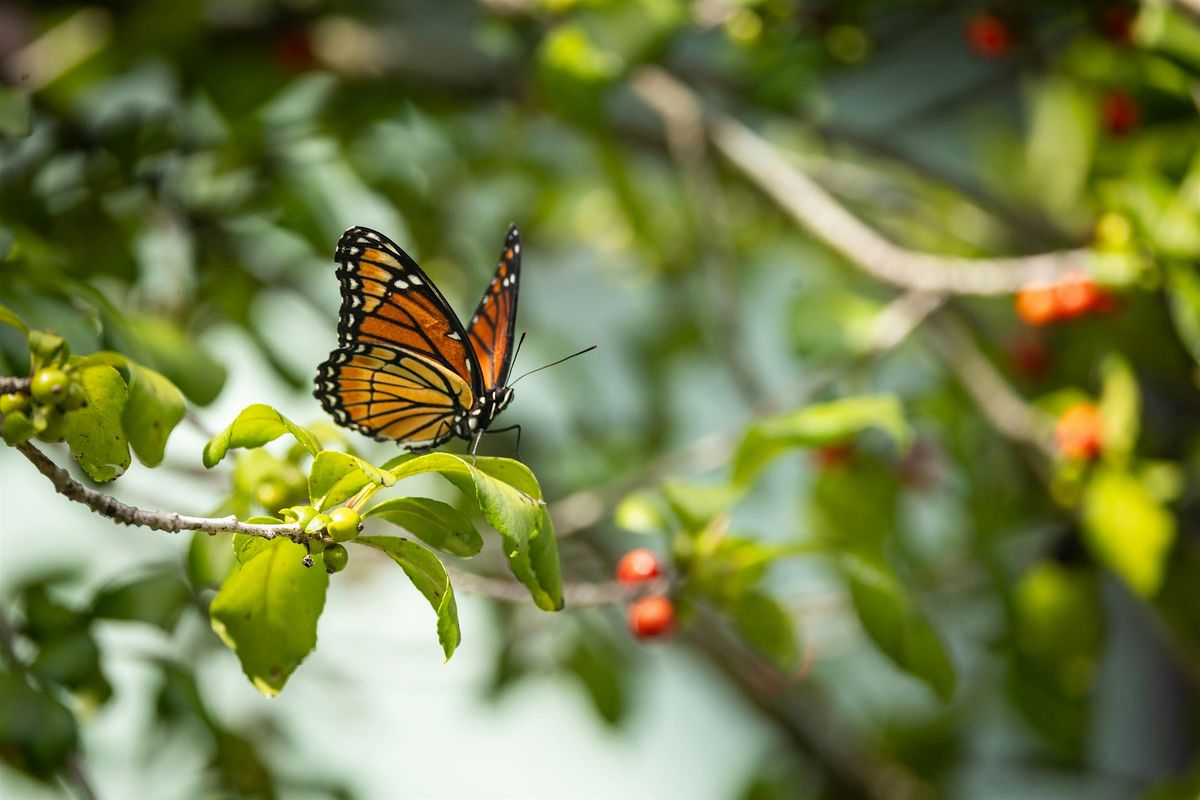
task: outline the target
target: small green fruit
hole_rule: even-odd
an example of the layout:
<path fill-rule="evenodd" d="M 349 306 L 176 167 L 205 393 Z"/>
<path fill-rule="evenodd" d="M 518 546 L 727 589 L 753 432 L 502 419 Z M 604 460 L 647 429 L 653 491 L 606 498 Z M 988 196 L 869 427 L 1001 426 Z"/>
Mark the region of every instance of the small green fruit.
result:
<path fill-rule="evenodd" d="M 348 560 L 348 553 L 345 547 L 340 544 L 332 544 L 326 548 L 323 554 L 324 562 L 327 573 L 331 574 L 342 571 L 347 566 Z"/>
<path fill-rule="evenodd" d="M 357 537 L 362 528 L 362 521 L 358 512 L 351 508 L 343 506 L 332 510 L 329 515 L 330 520 L 327 531 L 332 538 L 338 542 L 350 541 Z"/>
<path fill-rule="evenodd" d="M 31 403 L 28 395 L 21 393 L 12 393 L 0 396 L 0 415 L 7 415 L 16 412 L 22 412 L 28 409 Z"/>
<path fill-rule="evenodd" d="M 70 380 L 66 395 L 61 403 L 61 407 L 65 410 L 69 411 L 76 410 L 84 406 L 87 400 L 87 394 L 81 382 L 77 380 Z"/>
<path fill-rule="evenodd" d="M 299 506 L 299 505 L 283 509 L 281 512 L 284 521 L 297 523 L 303 531 L 317 514 L 317 510 L 311 506 Z"/>
<path fill-rule="evenodd" d="M 37 372 L 34 376 L 31 383 L 31 394 L 38 403 L 49 405 L 55 405 L 65 399 L 68 393 L 70 383 L 69 378 L 65 372 L 56 368 L 45 368 Z"/>
<path fill-rule="evenodd" d="M 286 487 L 279 481 L 269 481 L 261 484 L 256 488 L 255 494 L 258 501 L 266 510 L 271 511 L 279 508 L 286 503 L 289 498 L 289 494 Z"/>
<path fill-rule="evenodd" d="M 44 407 L 35 411 L 35 426 L 37 425 L 39 416 L 44 422 L 41 431 L 36 435 L 41 441 L 53 443 L 63 441 L 65 437 L 65 415 L 60 409 L 52 407 Z"/>

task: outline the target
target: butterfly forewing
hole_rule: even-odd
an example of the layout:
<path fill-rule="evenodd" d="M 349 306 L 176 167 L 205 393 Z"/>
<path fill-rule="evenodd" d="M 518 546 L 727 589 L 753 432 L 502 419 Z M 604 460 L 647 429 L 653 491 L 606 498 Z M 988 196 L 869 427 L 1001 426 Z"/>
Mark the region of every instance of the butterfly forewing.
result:
<path fill-rule="evenodd" d="M 464 379 L 475 395 L 479 394 L 480 384 L 461 324 L 444 298 L 411 257 L 385 236 L 368 228 L 354 227 L 341 236 L 336 254 L 343 301 L 339 331 L 340 342 L 344 345 L 353 342 L 376 343 L 409 351 L 434 361 Z"/>
<path fill-rule="evenodd" d="M 481 373 L 481 388 L 485 391 L 504 386 L 511 367 L 517 305 L 521 258 L 519 230 L 515 225 L 509 227 L 496 272 L 468 326 L 470 343 Z"/>
<path fill-rule="evenodd" d="M 396 440 L 411 449 L 432 448 L 452 437 L 456 420 L 472 408 L 480 392 L 481 374 L 467 343 L 467 334 L 441 294 L 409 256 L 384 235 L 358 226 L 347 231 L 339 242 L 336 255 L 342 298 L 338 348 L 318 369 L 315 395 L 338 423 L 380 440 Z"/>

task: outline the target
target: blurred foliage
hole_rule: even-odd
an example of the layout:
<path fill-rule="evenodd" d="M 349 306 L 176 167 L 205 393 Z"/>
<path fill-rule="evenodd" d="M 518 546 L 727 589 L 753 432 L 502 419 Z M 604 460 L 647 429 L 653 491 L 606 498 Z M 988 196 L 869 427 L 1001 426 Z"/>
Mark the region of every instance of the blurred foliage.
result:
<path fill-rule="evenodd" d="M 1200 120 L 1200 29 L 1193 3 L 1089 1 L 967 3 L 794 0 L 499 0 L 442 4 L 286 0 L 0 4 L 0 375 L 62 371 L 78 405 L 6 399 L 0 431 L 7 444 L 63 440 L 89 487 L 135 470 L 233 461 L 225 497 L 198 488 L 188 510 L 269 522 L 361 503 L 370 524 L 405 528 L 418 541 L 368 534 L 355 544 L 384 551 L 432 606 L 447 659 L 460 641 L 452 559 L 471 557 L 489 580 L 509 572 L 543 611 L 561 608 L 572 587 L 606 587 L 615 558 L 635 540 L 659 551 L 679 623 L 674 645 L 705 656 L 781 737 L 743 788 L 744 797 L 956 796 L 966 775 L 995 766 L 1030 788 L 1051 774 L 1079 791 L 1120 772 L 1131 793 L 1194 797 L 1200 676 L 1200 396 Z M 295 790 L 350 796 L 347 785 L 300 783 L 261 742 L 270 720 L 248 731 L 222 722 L 193 673 L 198 654 L 220 648 L 217 636 L 179 633 L 211 617 L 259 689 L 274 695 L 314 645 L 328 579 L 320 546 L 193 534 L 184 564 L 152 564 L 97 588 L 95 575 L 4 575 L 0 633 L 0 759 L 35 780 L 79 782 L 89 711 L 116 701 L 98 629 L 133 624 L 160 631 L 171 657 L 152 657 L 153 726 L 190 731 L 207 765 L 206 792 L 271 798 Z M 551 432 L 527 437 L 520 463 L 442 453 L 400 459 L 332 426 L 278 413 L 281 390 L 309 391 L 311 365 L 297 361 L 289 326 L 323 323 L 333 346 L 336 300 L 329 254 L 345 227 L 368 224 L 404 244 L 453 298 L 471 295 L 506 223 L 519 220 L 555 304 L 523 304 L 523 324 L 554 353 L 600 341 L 598 355 L 537 408 Z M 876 330 L 897 294 L 818 246 L 733 166 L 665 128 L 633 87 L 648 65 L 668 69 L 713 113 L 729 113 L 753 126 L 871 225 L 907 247 L 963 257 L 1089 248 L 1073 279 L 1008 297 L 950 297 L 944 308 L 1043 430 L 1017 442 L 997 430 L 962 380 L 979 374 L 937 348 L 932 325 L 880 353 Z M 607 726 L 632 725 L 640 651 L 620 625 L 621 602 L 554 615 L 498 603 L 490 698 L 525 680 L 558 675 L 578 686 Z M 235 336 L 258 356 L 257 397 L 187 465 L 173 459 L 167 438 L 239 377 L 223 346 Z M 398 497 L 364 507 L 372 493 L 418 473 L 438 473 L 460 491 L 456 500 Z M 1144 698 L 1164 673 L 1179 720 L 1137 716 L 1112 697 Z M 557 542 L 543 498 L 568 509 L 603 507 Z M 1098 743 L 1116 741 L 1130 759 L 1115 768 Z M 296 611 L 282 623 L 264 609 L 277 602 Z"/>

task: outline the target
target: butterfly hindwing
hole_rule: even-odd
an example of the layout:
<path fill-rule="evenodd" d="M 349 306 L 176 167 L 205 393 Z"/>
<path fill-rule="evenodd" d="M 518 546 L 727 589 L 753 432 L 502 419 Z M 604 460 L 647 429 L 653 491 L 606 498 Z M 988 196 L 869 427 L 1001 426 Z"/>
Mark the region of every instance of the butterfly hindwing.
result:
<path fill-rule="evenodd" d="M 480 368 L 482 390 L 489 391 L 505 385 L 512 361 L 521 259 L 520 238 L 518 228 L 513 224 L 508 231 L 496 271 L 468 326 L 468 334 L 474 357 Z"/>

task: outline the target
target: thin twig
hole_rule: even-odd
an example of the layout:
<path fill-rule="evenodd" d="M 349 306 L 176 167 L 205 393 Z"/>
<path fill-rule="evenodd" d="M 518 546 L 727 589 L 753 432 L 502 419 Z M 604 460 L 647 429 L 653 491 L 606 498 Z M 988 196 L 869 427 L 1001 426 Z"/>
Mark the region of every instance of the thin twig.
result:
<path fill-rule="evenodd" d="M 74 788 L 81 800 L 97 800 L 97 795 L 86 776 L 78 753 L 72 753 L 67 760 L 67 773 Z"/>
<path fill-rule="evenodd" d="M 955 373 L 964 387 L 996 430 L 1011 439 L 1032 445 L 1050 458 L 1056 455 L 1053 439 L 1053 419 L 1022 399 L 974 343 L 964 325 L 959 321 L 944 315 L 930 323 L 930 342 L 945 362 Z"/>
<path fill-rule="evenodd" d="M 865 272 L 886 283 L 910 289 L 957 294 L 984 295 L 1012 293 L 1029 284 L 1051 282 L 1071 269 L 1078 269 L 1091 258 L 1090 250 L 1078 249 L 1007 258 L 970 259 L 919 252 L 896 245 L 856 217 L 822 187 L 796 167 L 779 149 L 734 118 L 721 114 L 709 114 L 708 135 L 714 146 L 809 233 Z M 641 86 L 670 87 L 672 92 L 692 94 L 691 90 L 660 68 L 648 67 L 637 78 Z"/>
<path fill-rule="evenodd" d="M 27 442 L 15 446 L 38 470 L 50 480 L 56 491 L 68 499 L 85 505 L 97 513 L 121 524 L 145 527 L 164 532 L 198 531 L 208 533 L 238 533 L 270 539 L 282 536 L 300 542 L 315 537 L 302 531 L 298 524 L 260 524 L 241 522 L 234 516 L 215 518 L 199 517 L 170 512 L 144 510 L 122 503 L 111 496 L 82 485 L 35 447 Z"/>

